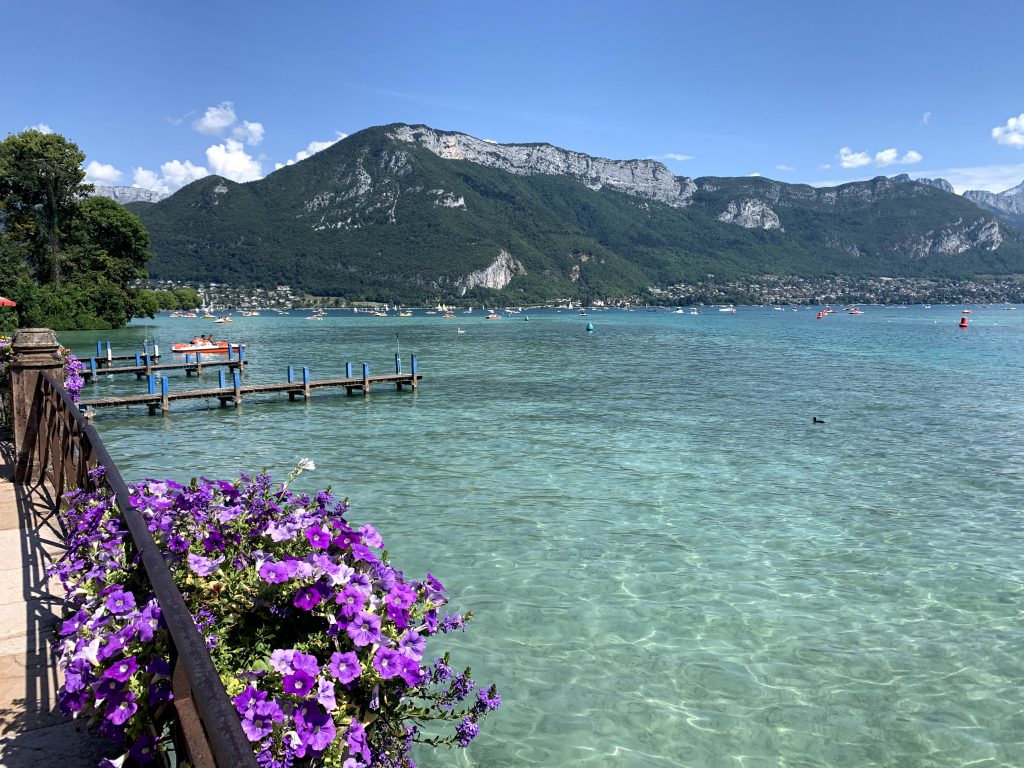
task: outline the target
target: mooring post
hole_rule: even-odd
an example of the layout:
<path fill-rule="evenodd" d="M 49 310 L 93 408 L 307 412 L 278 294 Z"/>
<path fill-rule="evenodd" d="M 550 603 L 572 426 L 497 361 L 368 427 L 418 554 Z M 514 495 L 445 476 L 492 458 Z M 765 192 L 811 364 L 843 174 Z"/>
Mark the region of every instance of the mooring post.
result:
<path fill-rule="evenodd" d="M 294 383 L 294 367 L 290 364 L 287 369 L 287 380 L 289 384 Z"/>
<path fill-rule="evenodd" d="M 143 352 L 148 355 L 148 340 L 144 338 L 143 343 Z"/>
<path fill-rule="evenodd" d="M 201 374 L 202 366 L 202 354 L 197 351 L 196 354 L 196 371 L 197 375 Z"/>
<path fill-rule="evenodd" d="M 370 390 L 369 371 L 369 365 L 365 361 L 362 365 L 363 393 L 365 396 L 369 395 Z"/>
<path fill-rule="evenodd" d="M 401 360 L 399 354 L 395 352 L 395 374 L 402 374 L 402 369 Z"/>
<path fill-rule="evenodd" d="M 112 353 L 111 344 L 109 340 L 106 343 L 106 357 L 109 366 L 112 362 Z"/>
<path fill-rule="evenodd" d="M 244 344 L 239 344 L 237 353 L 239 362 L 244 364 L 244 352 L 245 348 Z"/>
<path fill-rule="evenodd" d="M 242 398 L 240 388 L 240 375 L 238 370 L 233 370 L 233 374 L 234 404 L 237 408 L 241 403 Z"/>
<path fill-rule="evenodd" d="M 346 362 L 345 367 L 345 378 L 352 378 L 352 362 Z"/>
<path fill-rule="evenodd" d="M 97 357 L 99 357 L 103 355 L 103 350 L 102 341 L 97 340 Z"/>
<path fill-rule="evenodd" d="M 220 369 L 218 372 L 219 376 L 219 388 L 226 388 L 226 375 L 224 370 Z"/>
<path fill-rule="evenodd" d="M 156 378 L 154 374 L 150 373 L 147 379 L 148 394 L 156 394 Z"/>
<path fill-rule="evenodd" d="M 169 381 L 168 377 L 164 376 L 161 379 L 161 411 L 164 416 L 169 412 Z"/>
<path fill-rule="evenodd" d="M 159 346 L 156 340 L 154 338 L 153 343 L 153 358 L 157 359 L 160 357 Z"/>
<path fill-rule="evenodd" d="M 310 375 L 308 366 L 303 366 L 303 390 L 304 400 L 308 402 L 311 396 L 310 385 Z"/>
<path fill-rule="evenodd" d="M 17 329 L 11 344 L 13 356 L 10 363 L 10 375 L 16 462 L 15 467 L 15 481 L 23 483 L 31 479 L 37 439 L 41 437 L 39 431 L 42 414 L 42 398 L 36 395 L 41 389 L 40 379 L 47 372 L 61 382 L 62 362 L 58 353 L 59 345 L 54 330 L 39 328 Z"/>
<path fill-rule="evenodd" d="M 229 342 L 228 347 L 227 355 L 227 359 L 229 362 L 233 360 L 233 351 L 234 345 Z"/>
<path fill-rule="evenodd" d="M 89 360 L 90 370 L 93 383 L 96 379 L 97 370 L 96 357 L 90 357 Z"/>
<path fill-rule="evenodd" d="M 413 390 L 417 390 L 417 376 L 418 372 L 416 355 L 410 355 L 411 382 Z"/>

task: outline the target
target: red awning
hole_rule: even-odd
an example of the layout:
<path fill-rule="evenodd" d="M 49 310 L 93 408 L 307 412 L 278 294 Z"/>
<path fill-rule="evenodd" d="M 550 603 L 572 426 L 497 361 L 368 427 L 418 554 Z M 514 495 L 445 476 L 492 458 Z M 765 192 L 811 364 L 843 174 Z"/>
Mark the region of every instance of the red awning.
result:
<path fill-rule="evenodd" d="M 12 307 L 16 306 L 16 302 L 13 301 L 2 296 L 0 296 L 0 307 Z"/>

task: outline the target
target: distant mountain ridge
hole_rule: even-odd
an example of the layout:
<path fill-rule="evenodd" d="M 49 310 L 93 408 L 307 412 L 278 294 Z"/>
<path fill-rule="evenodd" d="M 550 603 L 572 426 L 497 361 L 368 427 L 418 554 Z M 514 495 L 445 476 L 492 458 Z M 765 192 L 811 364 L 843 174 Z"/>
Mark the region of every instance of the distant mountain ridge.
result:
<path fill-rule="evenodd" d="M 788 184 L 761 177 L 678 177 L 656 160 L 606 160 L 544 144 L 501 144 L 421 125 L 394 124 L 362 130 L 295 165 L 287 166 L 258 181 L 238 184 L 219 177 L 204 177 L 156 204 L 130 203 L 150 232 L 154 257 L 148 268 L 152 277 L 263 286 L 285 283 L 318 295 L 407 302 L 471 296 L 521 303 L 550 299 L 623 296 L 712 274 L 725 279 L 764 275 L 939 276 L 947 278 L 1024 273 L 1024 239 L 1020 231 L 952 191 L 945 180 L 913 181 L 903 175 L 825 188 Z"/>
<path fill-rule="evenodd" d="M 981 207 L 992 211 L 1020 227 L 1024 227 L 1024 181 L 1021 184 L 1011 189 L 998 193 L 971 190 L 964 192 L 964 197 L 973 201 Z"/>

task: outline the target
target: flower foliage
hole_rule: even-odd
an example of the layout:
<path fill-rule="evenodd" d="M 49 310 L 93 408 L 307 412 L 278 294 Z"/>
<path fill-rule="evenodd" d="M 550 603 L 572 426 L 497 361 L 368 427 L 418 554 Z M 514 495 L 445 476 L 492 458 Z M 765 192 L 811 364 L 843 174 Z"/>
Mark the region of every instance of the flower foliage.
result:
<path fill-rule="evenodd" d="M 84 379 L 82 375 L 85 365 L 72 353 L 68 349 L 61 347 L 58 352 L 63 362 L 64 386 L 73 402 L 77 404 L 80 400 L 80 393 L 84 386 Z"/>
<path fill-rule="evenodd" d="M 168 481 L 149 481 L 132 486 L 132 506 L 144 516 L 207 645 L 260 765 L 413 768 L 413 743 L 465 747 L 477 736 L 480 721 L 502 703 L 494 686 L 477 689 L 469 669 L 455 674 L 447 656 L 429 661 L 425 656 L 427 637 L 463 628 L 469 617 L 447 612 L 445 589 L 433 575 L 411 581 L 390 564 L 379 533 L 370 525 L 354 526 L 347 519 L 348 505 L 327 490 L 311 495 L 292 493 L 287 484 L 313 462 L 303 461 L 285 484 L 274 484 L 266 473 L 229 482 L 202 479 L 185 486 Z M 67 521 L 70 550 L 54 569 L 68 590 L 73 615 L 61 627 L 58 645 L 66 682 L 59 695 L 64 712 L 91 718 L 106 735 L 126 739 L 134 758 L 151 756 L 162 706 L 169 700 L 166 633 L 160 622 L 160 608 L 146 589 L 140 566 L 124 546 L 125 530 L 109 492 L 70 494 Z"/>

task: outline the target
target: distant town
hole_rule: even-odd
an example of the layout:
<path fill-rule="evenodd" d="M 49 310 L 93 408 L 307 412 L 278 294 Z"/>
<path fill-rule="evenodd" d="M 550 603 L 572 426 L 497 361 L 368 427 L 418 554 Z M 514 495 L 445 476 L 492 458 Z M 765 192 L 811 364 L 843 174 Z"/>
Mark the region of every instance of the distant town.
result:
<path fill-rule="evenodd" d="M 712 274 L 702 280 L 663 287 L 649 287 L 645 294 L 626 298 L 573 298 L 549 302 L 546 306 L 678 306 L 728 304 L 753 305 L 905 304 L 1024 303 L 1024 279 L 960 280 L 879 277 L 871 278 L 838 277 L 806 278 L 787 276 L 764 276 L 744 281 L 717 281 Z M 156 290 L 195 289 L 208 307 L 220 310 L 290 309 L 364 307 L 382 306 L 386 302 L 350 301 L 342 297 L 312 295 L 282 284 L 270 289 L 188 281 L 151 280 L 138 283 L 136 287 Z M 439 298 L 437 303 L 461 304 L 448 298 Z"/>

